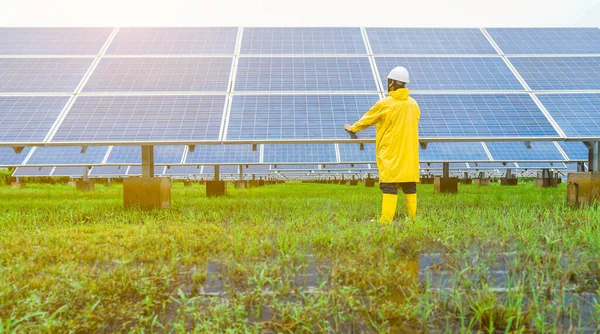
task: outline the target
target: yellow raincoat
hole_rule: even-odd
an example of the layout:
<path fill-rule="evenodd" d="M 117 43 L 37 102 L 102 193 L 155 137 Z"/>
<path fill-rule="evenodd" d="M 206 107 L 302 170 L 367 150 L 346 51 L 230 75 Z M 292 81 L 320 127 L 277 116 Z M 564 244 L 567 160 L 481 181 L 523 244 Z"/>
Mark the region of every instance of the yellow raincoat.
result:
<path fill-rule="evenodd" d="M 380 100 L 358 121 L 352 125 L 352 131 L 357 132 L 374 125 L 376 126 L 376 159 L 381 183 L 412 182 L 419 182 L 419 149 L 418 126 L 420 115 L 420 110 L 416 101 L 409 96 L 409 88 L 401 88 L 395 91 L 390 92 L 388 97 Z"/>

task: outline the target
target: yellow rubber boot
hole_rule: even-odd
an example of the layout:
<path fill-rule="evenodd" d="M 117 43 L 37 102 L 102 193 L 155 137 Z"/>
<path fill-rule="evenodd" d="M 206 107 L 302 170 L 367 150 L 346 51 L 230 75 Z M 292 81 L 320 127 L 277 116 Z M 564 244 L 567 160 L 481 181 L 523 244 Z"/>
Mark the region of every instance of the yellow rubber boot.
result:
<path fill-rule="evenodd" d="M 382 200 L 382 214 L 380 220 L 381 223 L 390 223 L 393 221 L 396 209 L 397 203 L 397 195 L 389 194 L 384 193 Z"/>
<path fill-rule="evenodd" d="M 412 221 L 415 221 L 416 217 L 417 207 L 417 194 L 405 194 L 406 207 L 408 216 Z"/>

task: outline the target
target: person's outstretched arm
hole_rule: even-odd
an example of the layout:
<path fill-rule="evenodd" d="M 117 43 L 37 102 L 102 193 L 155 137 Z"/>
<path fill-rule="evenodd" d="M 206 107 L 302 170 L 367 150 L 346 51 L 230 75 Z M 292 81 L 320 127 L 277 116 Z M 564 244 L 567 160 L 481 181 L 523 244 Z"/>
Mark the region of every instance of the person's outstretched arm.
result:
<path fill-rule="evenodd" d="M 382 116 L 385 111 L 385 108 L 381 102 L 377 102 L 368 112 L 364 114 L 362 118 L 352 125 L 346 124 L 344 128 L 348 131 L 353 132 L 358 132 L 363 130 L 371 126 L 376 125 L 380 121 Z"/>

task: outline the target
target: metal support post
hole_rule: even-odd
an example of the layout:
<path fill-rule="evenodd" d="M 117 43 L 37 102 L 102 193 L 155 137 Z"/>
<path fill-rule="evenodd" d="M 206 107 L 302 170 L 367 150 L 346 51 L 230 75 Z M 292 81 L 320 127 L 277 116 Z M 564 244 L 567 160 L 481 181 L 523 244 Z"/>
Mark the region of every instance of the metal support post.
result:
<path fill-rule="evenodd" d="M 88 170 L 87 166 L 85 166 L 83 167 L 82 180 L 84 181 L 88 181 Z"/>
<path fill-rule="evenodd" d="M 142 176 L 145 177 L 154 177 L 154 147 L 151 145 L 143 145 L 142 148 Z"/>
<path fill-rule="evenodd" d="M 443 165 L 442 177 L 445 178 L 449 178 L 449 164 L 448 162 L 444 162 Z"/>

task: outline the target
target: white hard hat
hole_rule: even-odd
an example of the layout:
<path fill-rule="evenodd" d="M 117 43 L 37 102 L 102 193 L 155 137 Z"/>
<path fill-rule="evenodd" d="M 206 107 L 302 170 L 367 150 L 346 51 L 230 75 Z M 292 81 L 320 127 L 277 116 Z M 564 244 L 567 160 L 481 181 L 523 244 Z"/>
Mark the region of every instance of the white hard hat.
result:
<path fill-rule="evenodd" d="M 406 68 L 402 67 L 403 66 L 398 66 L 391 70 L 387 77 L 389 79 L 406 83 L 409 83 L 409 74 Z"/>

